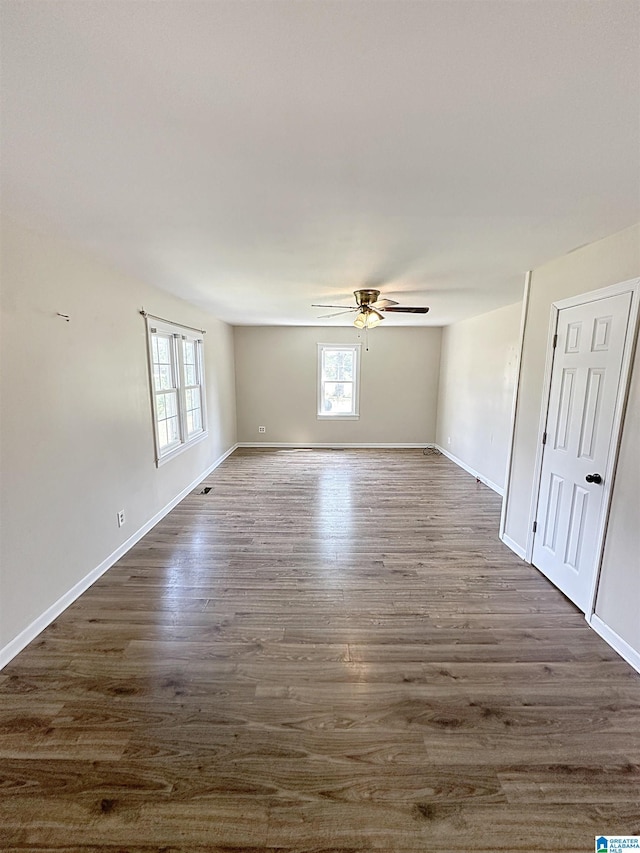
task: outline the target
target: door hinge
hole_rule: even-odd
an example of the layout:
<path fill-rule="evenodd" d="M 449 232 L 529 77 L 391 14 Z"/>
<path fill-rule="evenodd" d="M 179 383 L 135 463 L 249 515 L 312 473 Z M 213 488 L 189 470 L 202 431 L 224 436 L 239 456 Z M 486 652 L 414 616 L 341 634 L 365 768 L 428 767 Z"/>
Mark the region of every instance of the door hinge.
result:
<path fill-rule="evenodd" d="M 555 349 L 557 347 L 558 335 L 556 334 L 554 334 L 553 341 L 553 348 Z"/>
<path fill-rule="evenodd" d="M 537 521 L 534 521 L 533 524 L 533 532 L 536 533 L 537 531 Z"/>
<path fill-rule="evenodd" d="M 542 444 L 545 445 L 547 440 L 547 432 L 544 432 L 542 438 Z"/>

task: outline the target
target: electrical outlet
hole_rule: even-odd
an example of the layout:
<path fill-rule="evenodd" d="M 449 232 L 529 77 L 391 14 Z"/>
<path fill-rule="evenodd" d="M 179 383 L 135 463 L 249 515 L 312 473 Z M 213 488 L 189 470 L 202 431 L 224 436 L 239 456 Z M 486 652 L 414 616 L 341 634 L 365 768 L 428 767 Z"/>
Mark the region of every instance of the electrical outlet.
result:
<path fill-rule="evenodd" d="M 258 429 L 259 433 L 266 433 L 266 427 L 264 426 L 259 426 Z"/>
<path fill-rule="evenodd" d="M 125 523 L 125 512 L 123 508 L 122 510 L 118 511 L 117 515 L 118 527 L 122 527 Z"/>
<path fill-rule="evenodd" d="M 447 438 L 447 445 L 451 446 L 451 438 L 449 435 Z"/>

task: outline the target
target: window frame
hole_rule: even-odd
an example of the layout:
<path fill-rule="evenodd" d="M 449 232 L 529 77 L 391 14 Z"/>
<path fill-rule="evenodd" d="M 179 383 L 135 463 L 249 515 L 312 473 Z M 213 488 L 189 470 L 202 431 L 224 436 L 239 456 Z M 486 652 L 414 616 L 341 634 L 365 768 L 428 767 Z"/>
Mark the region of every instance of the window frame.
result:
<path fill-rule="evenodd" d="M 202 336 L 178 324 L 147 318 L 147 347 L 155 458 L 156 467 L 160 466 L 208 436 L 206 412 L 206 390 L 204 366 L 204 341 Z M 161 448 L 159 429 L 160 423 L 158 405 L 158 397 L 162 395 L 169 396 L 172 390 L 175 394 L 178 426 L 178 439 Z M 154 369 L 155 363 L 153 342 L 156 337 L 169 338 L 173 389 L 157 388 Z M 194 388 L 199 389 L 200 399 L 201 429 L 187 433 L 187 412 L 186 391 Z M 194 362 L 197 384 L 187 386 L 186 378 L 184 342 L 194 343 Z"/>
<path fill-rule="evenodd" d="M 317 420 L 360 420 L 360 381 L 361 343 L 353 344 L 317 343 Z M 337 380 L 323 380 L 324 353 L 328 351 L 343 351 L 348 350 L 353 351 L 354 359 L 353 379 L 346 381 L 351 381 L 353 386 L 352 401 L 352 411 L 348 413 L 330 412 L 324 411 L 322 407 L 323 401 L 323 383 L 329 381 L 333 382 Z"/>

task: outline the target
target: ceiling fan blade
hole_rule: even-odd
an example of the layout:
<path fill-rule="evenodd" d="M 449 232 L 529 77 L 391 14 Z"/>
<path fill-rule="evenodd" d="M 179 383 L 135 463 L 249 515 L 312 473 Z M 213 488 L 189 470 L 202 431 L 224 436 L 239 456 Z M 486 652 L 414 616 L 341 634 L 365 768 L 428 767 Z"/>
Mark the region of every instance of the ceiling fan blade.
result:
<path fill-rule="evenodd" d="M 338 312 L 322 315 L 319 316 L 318 319 L 324 319 L 336 317 L 348 313 L 353 313 L 351 312 L 357 309 L 349 308 L 351 309 L 344 309 Z"/>
<path fill-rule="evenodd" d="M 416 307 L 394 306 L 381 309 L 388 313 L 396 312 L 399 313 L 407 313 L 424 314 L 428 313 L 429 309 L 428 307 Z"/>
<path fill-rule="evenodd" d="M 398 305 L 399 303 L 393 300 L 385 298 L 381 298 L 370 306 L 377 309 L 384 309 L 388 307 Z"/>
<path fill-rule="evenodd" d="M 312 304 L 311 308 L 312 307 L 333 308 L 337 308 L 345 310 L 357 310 L 357 306 L 344 306 L 320 304 Z"/>

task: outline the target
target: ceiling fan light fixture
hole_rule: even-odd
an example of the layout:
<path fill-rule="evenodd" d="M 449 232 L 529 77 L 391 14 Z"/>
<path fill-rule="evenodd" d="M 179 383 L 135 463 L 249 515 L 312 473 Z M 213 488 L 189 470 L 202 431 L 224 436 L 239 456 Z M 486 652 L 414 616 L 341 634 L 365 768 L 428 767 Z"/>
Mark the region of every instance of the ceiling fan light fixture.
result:
<path fill-rule="evenodd" d="M 379 325 L 382 320 L 384 320 L 383 315 L 373 308 L 369 308 L 367 312 L 366 325 L 368 329 L 374 328 Z"/>
<path fill-rule="evenodd" d="M 366 311 L 362 310 L 358 312 L 358 313 L 354 321 L 354 326 L 359 329 L 363 329 L 367 323 L 367 316 Z"/>
<path fill-rule="evenodd" d="M 359 329 L 367 329 L 376 328 L 384 318 L 381 313 L 369 306 L 362 306 L 354 321 L 354 326 Z"/>

